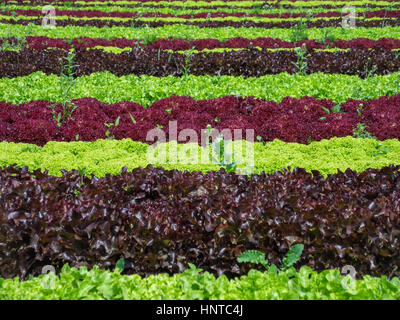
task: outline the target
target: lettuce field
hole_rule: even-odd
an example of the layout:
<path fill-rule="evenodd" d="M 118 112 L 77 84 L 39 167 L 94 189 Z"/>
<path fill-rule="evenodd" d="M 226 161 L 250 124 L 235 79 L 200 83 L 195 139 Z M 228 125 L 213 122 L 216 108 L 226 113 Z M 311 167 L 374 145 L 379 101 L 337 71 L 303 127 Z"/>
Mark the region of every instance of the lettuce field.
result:
<path fill-rule="evenodd" d="M 131 300 L 355 300 L 400 299 L 400 0 L 331 1 L 291 0 L 258 1 L 198 0 L 179 1 L 135 0 L 2 0 L 0 6 L 0 300 L 78 300 L 82 299 Z"/>

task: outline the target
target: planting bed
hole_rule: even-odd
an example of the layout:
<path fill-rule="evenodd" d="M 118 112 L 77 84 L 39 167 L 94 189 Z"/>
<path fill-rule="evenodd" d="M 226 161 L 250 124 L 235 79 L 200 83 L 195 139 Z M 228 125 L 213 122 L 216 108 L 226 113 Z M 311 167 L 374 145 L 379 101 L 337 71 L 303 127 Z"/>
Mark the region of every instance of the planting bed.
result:
<path fill-rule="evenodd" d="M 400 63 L 400 1 L 354 1 L 230 1 L 92 0 L 70 1 L 9 1 L 0 4 L 0 299 L 400 299 Z M 350 28 L 346 23 L 345 4 L 356 10 Z M 44 14 L 42 9 L 50 3 L 55 12 Z M 56 273 L 42 274 L 47 267 Z M 355 272 L 345 276 L 346 268 Z"/>

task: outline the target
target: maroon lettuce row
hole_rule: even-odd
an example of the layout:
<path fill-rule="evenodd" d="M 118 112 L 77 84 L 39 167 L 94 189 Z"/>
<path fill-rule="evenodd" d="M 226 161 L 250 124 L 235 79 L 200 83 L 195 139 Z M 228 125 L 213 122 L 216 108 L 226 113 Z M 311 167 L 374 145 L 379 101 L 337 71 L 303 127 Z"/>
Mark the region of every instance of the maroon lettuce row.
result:
<path fill-rule="evenodd" d="M 153 22 L 143 21 L 124 21 L 102 20 L 85 20 L 61 19 L 56 21 L 56 26 L 91 26 L 100 28 L 105 27 L 111 27 L 115 26 L 122 27 L 132 27 L 133 23 L 135 27 L 147 27 L 155 28 L 173 24 L 191 25 L 199 27 L 210 28 L 232 27 L 237 28 L 243 27 L 254 28 L 291 28 L 298 25 L 298 21 L 287 21 L 283 20 L 279 22 L 263 22 L 241 21 L 232 21 L 228 20 L 224 21 L 208 21 L 196 22 L 188 20 L 184 22 L 152 21 Z M 376 20 L 356 20 L 356 25 L 359 27 L 382 27 L 383 25 L 388 26 L 400 26 L 400 19 L 389 19 L 383 18 Z M 307 27 L 312 28 L 341 27 L 342 18 L 337 19 L 312 21 L 307 22 Z M 35 19 L 20 19 L 16 20 L 8 19 L 0 19 L 0 23 L 7 24 L 12 24 L 25 25 L 32 24 L 41 25 L 43 18 L 42 17 Z"/>
<path fill-rule="evenodd" d="M 252 49 L 235 51 L 196 53 L 189 56 L 184 53 L 161 51 L 162 50 L 132 48 L 132 50 L 116 54 L 99 49 L 78 49 L 73 62 L 77 65 L 76 72 L 77 76 L 87 75 L 98 72 L 109 71 L 117 76 L 133 74 L 138 75 L 145 74 L 160 77 L 171 75 L 180 77 L 186 73 L 196 75 L 224 75 L 250 77 L 257 77 L 269 74 L 276 74 L 284 72 L 295 75 L 300 69 L 297 54 L 294 50 L 282 50 L 276 51 Z M 378 76 L 400 71 L 400 56 L 395 51 L 383 50 L 352 49 L 348 51 L 338 51 L 334 52 L 309 50 L 305 53 L 307 65 L 303 71 L 308 74 L 315 73 L 329 73 L 355 75 L 363 78 L 369 75 L 372 69 Z M 0 77 L 7 77 L 25 76 L 35 72 L 41 71 L 47 74 L 60 74 L 67 51 L 62 49 L 40 50 L 24 49 L 20 51 L 0 51 Z"/>
<path fill-rule="evenodd" d="M 244 12 L 203 12 L 192 14 L 183 14 L 179 15 L 154 12 L 138 13 L 140 12 L 120 12 L 116 11 L 112 12 L 106 12 L 98 10 L 65 10 L 55 9 L 55 16 L 88 17 L 111 17 L 126 18 L 149 17 L 155 17 L 162 18 L 173 17 L 187 19 L 209 18 L 224 17 L 254 17 L 277 18 L 287 19 L 290 18 L 305 17 L 308 15 L 304 12 L 302 13 L 262 14 L 251 14 Z M 378 10 L 374 11 L 368 11 L 356 13 L 356 17 L 373 18 L 393 18 L 397 17 L 400 18 L 400 10 L 394 10 L 388 11 L 386 10 Z M 18 16 L 36 16 L 41 19 L 44 15 L 41 10 L 25 9 L 12 10 Z M 314 13 L 310 16 L 313 18 L 322 17 L 340 17 L 344 14 L 338 11 L 332 11 L 330 12 L 324 12 Z M 11 12 L 9 11 L 4 14 L 11 14 Z"/>
<path fill-rule="evenodd" d="M 264 49 L 291 48 L 300 47 L 305 45 L 307 49 L 323 49 L 330 48 L 351 49 L 378 49 L 391 50 L 400 48 L 400 39 L 388 38 L 382 38 L 378 40 L 374 40 L 366 38 L 358 38 L 350 40 L 340 40 L 323 42 L 322 40 L 307 40 L 294 43 L 276 38 L 263 37 L 252 39 L 237 37 L 222 41 L 215 39 L 197 39 L 193 40 L 187 39 L 157 39 L 154 43 L 146 45 L 139 40 L 135 39 L 116 38 L 112 40 L 108 40 L 100 38 L 94 38 L 84 37 L 71 39 L 61 38 L 51 38 L 44 36 L 28 36 L 26 39 L 29 48 L 39 50 L 50 48 L 71 49 L 73 47 L 77 49 L 92 48 L 96 46 L 107 46 L 123 48 L 140 47 L 146 49 L 174 50 L 174 51 L 195 49 L 200 50 L 222 48 L 239 48 L 248 49 L 252 47 L 259 47 Z M 5 40 L 17 45 L 17 39 L 13 37 L 0 39 L 0 46 Z"/>
<path fill-rule="evenodd" d="M 332 48 L 349 49 L 381 49 L 388 50 L 400 48 L 400 39 L 388 38 L 382 38 L 378 40 L 373 40 L 366 38 L 358 38 L 350 40 L 343 40 L 339 39 L 332 42 L 328 40 L 326 42 L 314 40 L 306 40 L 293 43 L 288 41 L 284 41 L 280 39 L 268 38 L 262 38 L 250 39 L 237 37 L 226 41 L 222 41 L 215 39 L 200 39 L 196 40 L 178 39 L 159 39 L 154 43 L 148 46 L 149 48 L 167 50 L 188 50 L 194 48 L 198 50 L 221 48 L 244 48 L 259 47 L 264 49 L 275 48 L 293 48 L 305 45 L 307 49 L 326 49 L 326 47 Z M 46 39 L 36 41 L 48 41 Z M 110 41 L 120 41 L 116 39 Z"/>
<path fill-rule="evenodd" d="M 338 137 L 351 136 L 358 123 L 364 123 L 367 127 L 367 131 L 380 140 L 396 138 L 400 140 L 400 94 L 390 97 L 383 97 L 368 101 L 350 100 L 338 107 L 331 101 L 306 97 L 299 99 L 287 97 L 279 103 L 259 99 L 235 97 L 233 96 L 197 101 L 189 97 L 172 96 L 158 101 L 146 109 L 136 103 L 126 101 L 108 105 L 92 98 L 83 98 L 72 101 L 78 107 L 72 114 L 73 119 L 64 120 L 61 126 L 58 126 L 49 107 L 51 103 L 47 101 L 34 101 L 19 105 L 0 102 L 0 141 L 21 142 L 42 145 L 49 141 L 76 141 L 93 141 L 106 138 L 107 124 L 114 123 L 120 118 L 118 126 L 113 126 L 109 129 L 110 135 L 117 139 L 129 138 L 151 144 L 155 141 L 147 141 L 147 133 L 154 128 L 161 128 L 169 139 L 169 121 L 177 121 L 177 128 L 179 132 L 184 129 L 194 129 L 200 137 L 202 131 L 209 125 L 218 130 L 229 129 L 243 129 L 243 136 L 238 138 L 246 139 L 244 129 L 255 129 L 255 137 L 259 136 L 258 140 L 267 141 L 278 140 L 308 144 L 309 140 L 316 141 Z M 56 115 L 62 111 L 59 103 L 55 109 Z M 329 115 L 325 109 L 329 110 Z"/>
<path fill-rule="evenodd" d="M 222 170 L 209 173 L 169 171 L 149 166 L 128 172 L 124 167 L 119 175 L 108 175 L 103 178 L 81 176 L 78 171 L 64 172 L 62 177 L 51 176 L 38 170 L 30 174 L 28 168 L 0 167 L 0 277 L 10 278 L 16 276 L 26 279 L 29 274 L 38 275 L 44 265 L 54 265 L 58 271 L 65 264 L 112 269 L 120 257 L 125 259 L 125 272 L 143 275 L 180 272 L 191 263 L 215 274 L 238 276 L 246 273 L 254 265 L 238 263 L 236 259 L 244 250 L 255 249 L 264 251 L 269 262 L 280 265 L 282 257 L 295 242 L 304 244 L 303 254 L 296 266 L 307 265 L 318 271 L 350 265 L 357 269 L 357 276 L 400 276 L 400 166 L 392 166 L 379 169 L 369 169 L 361 173 L 348 170 L 324 177 L 318 172 L 308 173 L 303 169 L 248 176 L 229 174 Z"/>

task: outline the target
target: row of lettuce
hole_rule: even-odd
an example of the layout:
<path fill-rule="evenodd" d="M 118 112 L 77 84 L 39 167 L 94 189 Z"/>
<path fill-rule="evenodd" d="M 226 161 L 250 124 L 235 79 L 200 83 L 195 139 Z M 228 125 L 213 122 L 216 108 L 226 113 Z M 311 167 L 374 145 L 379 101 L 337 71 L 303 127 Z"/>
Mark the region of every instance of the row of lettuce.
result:
<path fill-rule="evenodd" d="M 269 29 L 286 28 L 290 30 L 297 27 L 297 23 L 291 23 L 287 24 L 281 23 L 256 23 L 248 22 L 250 23 L 230 22 L 209 22 L 176 24 L 164 22 L 156 22 L 146 23 L 140 22 L 136 29 L 156 29 L 160 27 L 171 26 L 180 26 L 204 28 L 210 29 L 231 28 L 235 29 L 242 28 L 244 24 L 247 29 L 257 28 L 258 29 Z M 89 21 L 61 20 L 58 27 L 86 27 L 84 28 L 92 27 L 100 29 L 107 28 L 110 23 L 112 27 L 125 28 L 132 27 L 131 22 L 115 22 L 111 23 L 95 21 Z M 377 20 L 365 21 L 359 24 L 359 28 L 367 28 L 382 27 L 383 25 L 395 27 L 399 25 L 397 20 L 388 20 L 386 19 L 381 21 Z M 42 19 L 28 20 L 21 20 L 20 23 L 16 21 L 11 22 L 8 25 L 9 20 L 1 19 L 0 24 L 6 24 L 8 29 L 13 26 L 29 26 L 36 25 L 41 27 L 43 21 Z M 336 22 L 332 21 L 322 23 L 318 22 L 311 24 L 310 27 L 324 29 L 332 27 L 336 29 L 341 20 Z"/>
<path fill-rule="evenodd" d="M 276 2 L 272 0 L 264 1 L 235 0 L 232 1 L 228 0 L 197 0 L 183 1 L 179 0 L 175 1 L 155 0 L 73 0 L 72 2 L 68 0 L 59 0 L 55 2 L 59 4 L 65 3 L 69 5 L 80 4 L 92 3 L 115 4 L 144 3 L 151 4 L 156 3 L 160 3 L 167 4 L 173 2 L 181 3 L 185 2 L 189 4 L 196 2 L 201 4 L 208 3 L 214 3 L 218 4 L 223 3 L 236 4 L 253 2 L 251 3 L 255 4 L 263 5 L 266 4 L 273 4 Z M 296 2 L 298 4 L 300 3 L 315 4 L 319 3 L 322 4 L 333 0 L 322 0 L 322 2 L 317 0 L 286 0 L 281 3 L 292 3 Z M 395 2 L 398 0 L 369 0 L 365 1 L 355 0 L 350 0 L 351 3 L 364 3 L 375 2 L 388 3 Z M 8 3 L 29 3 L 32 1 L 22 0 L 12 0 Z M 40 0 L 36 3 L 48 3 L 52 1 L 46 0 Z"/>
<path fill-rule="evenodd" d="M 279 1 L 279 4 L 274 1 L 212 1 L 148 1 L 144 2 L 140 1 L 110 1 L 106 2 L 102 1 L 90 1 L 56 2 L 57 6 L 64 4 L 70 7 L 78 7 L 84 5 L 108 5 L 144 7 L 184 7 L 189 9 L 194 8 L 208 7 L 253 8 L 268 9 L 266 8 L 308 7 L 341 6 L 343 7 L 349 3 L 354 6 L 372 6 L 376 5 L 385 7 L 390 6 L 396 6 L 400 4 L 398 1 L 376 1 L 372 0 L 354 1 L 347 2 L 343 1 L 325 1 Z M 19 4 L 17 5 L 32 4 L 29 2 L 11 1 L 6 4 Z M 40 1 L 39 4 L 49 4 L 49 1 Z"/>
<path fill-rule="evenodd" d="M 0 276 L 4 278 L 19 276 L 24 279 L 40 274 L 45 265 L 51 264 L 58 272 L 64 264 L 110 269 L 122 258 L 125 263 L 124 273 L 143 275 L 181 272 L 191 263 L 217 275 L 232 277 L 245 274 L 252 268 L 264 269 L 263 265 L 240 263 L 237 259 L 244 251 L 256 249 L 264 253 L 268 261 L 284 270 L 285 261 L 284 256 L 295 243 L 303 244 L 302 254 L 295 267 L 306 265 L 317 271 L 353 266 L 359 278 L 366 275 L 394 277 L 399 275 L 399 244 L 398 239 L 400 166 L 391 166 L 378 169 L 367 169 L 360 173 L 350 170 L 325 177 L 317 171 L 308 174 L 304 169 L 284 170 L 273 174 L 239 175 L 222 170 L 205 173 L 171 170 L 149 166 L 128 172 L 126 167 L 117 175 L 107 175 L 102 178 L 85 176 L 85 169 L 63 172 L 63 177 L 56 177 L 40 171 L 29 172 L 29 168 L 5 167 L 0 169 L 0 243 L 2 250 L 0 264 Z"/>
<path fill-rule="evenodd" d="M 54 19 L 58 26 L 84 26 L 107 27 L 120 26 L 141 28 L 142 27 L 159 27 L 167 25 L 184 25 L 214 28 L 225 27 L 282 28 L 289 28 L 296 27 L 301 22 L 301 18 L 287 19 L 283 20 L 278 18 L 250 18 L 230 17 L 203 19 L 190 19 L 190 20 L 178 18 L 144 18 L 133 21 L 129 18 L 122 18 L 106 17 L 96 18 L 80 17 L 60 16 Z M 354 23 L 360 27 L 395 26 L 399 26 L 398 17 L 384 18 L 374 17 L 372 18 L 358 18 L 354 19 Z M 0 23 L 25 25 L 30 24 L 41 25 L 43 21 L 43 17 L 29 16 L 17 16 L 18 18 L 6 15 L 0 17 Z M 309 28 L 341 27 L 343 19 L 335 17 L 331 18 L 327 17 L 308 19 L 306 23 Z"/>
<path fill-rule="evenodd" d="M 0 299 L 7 300 L 77 300 L 81 299 L 100 300 L 158 300 L 162 299 L 169 300 L 252 300 L 263 299 L 342 300 L 368 299 L 375 300 L 400 300 L 400 281 L 396 278 L 389 280 L 384 276 L 380 278 L 374 278 L 367 276 L 362 280 L 352 280 L 351 276 L 341 277 L 338 270 L 327 270 L 320 273 L 314 272 L 305 266 L 298 272 L 291 270 L 275 274 L 252 271 L 238 279 L 230 280 L 223 276 L 217 278 L 211 274 L 192 267 L 183 273 L 170 276 L 164 274 L 142 278 L 137 275 L 121 275 L 118 271 L 112 272 L 95 269 L 89 271 L 85 268 L 76 269 L 65 266 L 59 276 L 55 276 L 51 273 L 22 282 L 17 279 L 11 280 L 0 279 Z M 228 308 L 228 312 L 235 311 Z"/>
<path fill-rule="evenodd" d="M 136 141 L 152 144 L 163 138 L 167 141 L 190 142 L 200 143 L 200 139 L 204 140 L 208 130 L 211 137 L 215 140 L 219 134 L 223 134 L 226 140 L 271 141 L 278 139 L 282 141 L 308 144 L 312 141 L 318 141 L 335 137 L 353 136 L 357 138 L 371 138 L 381 140 L 400 138 L 400 94 L 390 97 L 383 97 L 369 101 L 350 100 L 342 104 L 336 104 L 331 101 L 306 97 L 299 99 L 286 97 L 279 103 L 257 99 L 231 96 L 214 99 L 197 101 L 189 97 L 174 96 L 157 101 L 147 108 L 133 102 L 121 102 L 113 104 L 106 104 L 92 98 L 84 98 L 71 101 L 74 110 L 67 111 L 62 103 L 57 104 L 47 101 L 33 101 L 17 105 L 0 102 L 0 141 L 31 143 L 42 146 L 51 141 L 94 141 L 98 139 L 119 139 L 129 138 Z M 153 132 L 158 137 L 152 137 Z"/>
<path fill-rule="evenodd" d="M 136 142 L 129 139 L 115 140 L 99 140 L 92 142 L 49 142 L 42 147 L 30 144 L 1 142 L 0 165 L 5 166 L 16 164 L 20 166 L 27 166 L 33 170 L 38 168 L 47 169 L 50 174 L 60 176 L 63 169 L 70 170 L 81 168 L 88 174 L 92 173 L 101 178 L 107 174 L 118 174 L 123 166 L 130 168 L 145 167 L 150 164 L 162 166 L 167 169 L 176 169 L 182 171 L 202 171 L 217 170 L 221 168 L 219 162 L 209 159 L 209 155 L 213 152 L 212 145 L 208 148 L 202 147 L 197 143 L 179 144 L 175 141 L 159 144 L 155 147 L 145 143 Z M 369 168 L 379 168 L 393 164 L 399 164 L 400 142 L 396 139 L 381 141 L 365 138 L 344 137 L 325 140 L 308 144 L 287 143 L 277 140 L 265 143 L 254 143 L 243 141 L 234 141 L 227 151 L 236 152 L 235 158 L 239 163 L 237 168 L 243 172 L 251 169 L 252 174 L 264 172 L 270 173 L 290 167 L 298 167 L 305 168 L 309 173 L 313 170 L 318 170 L 324 175 L 335 173 L 339 170 L 344 171 L 349 168 L 361 172 Z"/>
<path fill-rule="evenodd" d="M 67 0 L 56 1 L 57 5 L 64 3 L 69 5 L 69 6 L 92 3 L 99 4 L 136 4 L 140 3 L 147 4 L 153 4 L 157 3 L 162 4 L 185 4 L 189 7 L 192 5 L 227 4 L 231 5 L 244 6 L 250 4 L 262 6 L 266 4 L 274 4 L 276 1 L 251 1 L 235 0 L 231 1 L 221 0 L 211 1 L 207 0 L 199 1 L 196 0 L 192 1 L 167 1 L 163 0 L 147 1 L 138 0 L 140 1 L 120 0 L 111 0 L 107 1 L 101 0 L 96 1 L 92 0 L 73 0 L 72 2 Z M 317 1 L 319 0 L 312 1 L 308 0 L 302 1 L 285 0 L 287 1 L 279 1 L 283 4 L 293 4 L 298 5 L 307 4 L 309 5 L 328 4 L 336 2 L 332 0 L 327 0 Z M 350 2 L 355 5 L 360 4 L 367 4 L 380 3 L 384 5 L 389 5 L 392 3 L 396 4 L 397 0 L 351 0 Z M 13 0 L 8 3 L 16 3 L 18 4 L 29 3 L 32 1 Z M 48 0 L 40 0 L 35 2 L 40 4 L 52 2 Z M 338 3 L 345 3 L 342 1 Z"/>
<path fill-rule="evenodd" d="M 227 13 L 245 13 L 258 15 L 265 14 L 304 14 L 305 9 L 300 7 L 298 8 L 272 7 L 250 7 L 242 8 L 233 6 L 227 7 L 202 7 L 188 8 L 175 6 L 169 9 L 167 6 L 161 7 L 122 5 L 117 5 L 109 4 L 105 5 L 91 4 L 84 5 L 80 4 L 68 5 L 61 2 L 52 2 L 52 6 L 57 10 L 65 10 L 77 12 L 82 11 L 98 11 L 107 13 L 114 12 L 137 13 L 143 16 L 147 13 L 156 13 L 160 15 L 164 14 L 183 15 L 189 14 L 214 13 L 220 14 Z M 389 16 L 391 11 L 395 11 L 399 9 L 399 5 L 393 4 L 389 5 L 369 4 L 371 5 L 356 6 L 356 15 L 365 12 L 382 11 L 387 12 Z M 9 1 L 7 6 L 2 8 L 3 12 L 7 11 L 24 10 L 41 10 L 45 4 L 34 4 L 30 2 L 15 4 Z M 307 10 L 311 15 L 314 14 L 328 12 L 339 12 L 343 11 L 343 6 L 330 6 L 320 6 L 308 7 Z"/>
<path fill-rule="evenodd" d="M 392 38 L 382 38 L 378 40 L 374 40 L 363 38 L 358 38 L 350 40 L 330 39 L 305 40 L 296 42 L 284 41 L 277 38 L 263 38 L 249 39 L 238 37 L 222 41 L 215 39 L 199 39 L 195 40 L 181 39 L 156 39 L 151 43 L 145 43 L 140 40 L 119 38 L 111 40 L 85 37 L 72 39 L 62 38 L 51 38 L 43 36 L 29 36 L 25 38 L 27 47 L 38 50 L 54 48 L 67 49 L 77 49 L 105 47 L 111 47 L 123 49 L 141 48 L 146 49 L 181 51 L 192 51 L 190 52 L 213 50 L 248 49 L 252 48 L 281 50 L 286 49 L 293 49 L 304 46 L 307 49 L 323 50 L 346 49 L 376 49 L 391 50 L 400 49 L 400 40 Z M 9 37 L 0 40 L 2 47 L 5 48 L 5 42 L 8 41 L 10 48 L 20 46 L 22 47 L 21 38 Z"/>
<path fill-rule="evenodd" d="M 118 76 L 133 74 L 138 75 L 145 74 L 160 77 L 171 75 L 179 77 L 191 74 L 198 76 L 205 75 L 223 75 L 249 77 L 258 77 L 269 74 L 287 73 L 292 74 L 330 73 L 355 75 L 365 78 L 374 75 L 383 75 L 400 71 L 400 52 L 389 51 L 359 50 L 328 52 L 320 51 L 320 52 L 301 50 L 293 51 L 281 50 L 272 52 L 267 50 L 252 49 L 248 50 L 201 53 L 179 53 L 164 52 L 153 50 L 133 50 L 117 54 L 95 49 L 89 50 L 77 50 L 72 54 L 62 49 L 44 50 L 36 50 L 27 49 L 19 51 L 0 51 L 0 58 L 2 62 L 0 69 L 0 77 L 11 77 L 26 76 L 32 73 L 41 71 L 47 74 L 59 74 L 68 67 L 66 59 L 71 58 L 70 64 L 74 65 L 74 75 L 79 76 L 108 71 Z M 15 66 L 9 69 L 10 64 Z"/>
<path fill-rule="evenodd" d="M 176 95 L 192 97 L 196 100 L 210 99 L 232 95 L 246 97 L 252 97 L 279 102 L 288 96 L 298 98 L 307 96 L 319 99 L 328 99 L 336 103 L 344 103 L 350 99 L 363 100 L 367 101 L 384 96 L 392 96 L 400 93 L 400 72 L 381 76 L 377 75 L 364 79 L 357 76 L 334 74 L 324 74 L 320 73 L 303 76 L 297 74 L 291 75 L 285 73 L 247 78 L 231 76 L 198 76 L 188 75 L 184 77 L 167 76 L 162 78 L 144 75 L 140 76 L 130 75 L 118 77 L 109 72 L 102 72 L 76 78 L 68 96 L 71 99 L 90 97 L 106 103 L 116 103 L 122 101 L 132 101 L 147 107 L 158 100 Z M 56 102 L 63 102 L 64 96 L 59 78 L 55 75 L 46 75 L 40 71 L 24 77 L 8 78 L 0 78 L 0 101 L 19 104 L 35 100 L 46 100 Z"/>
<path fill-rule="evenodd" d="M 137 18 L 135 21 L 142 19 L 145 21 L 154 21 L 157 19 L 170 18 L 183 19 L 182 21 L 188 19 L 200 21 L 207 19 L 211 21 L 215 18 L 249 18 L 250 21 L 257 21 L 252 18 L 267 18 L 271 19 L 275 18 L 293 20 L 293 19 L 300 20 L 300 17 L 308 19 L 304 21 L 313 21 L 310 19 L 321 18 L 342 17 L 341 11 L 331 11 L 319 12 L 309 11 L 308 15 L 304 12 L 300 13 L 296 12 L 276 13 L 248 13 L 247 11 L 241 12 L 200 12 L 193 14 L 180 14 L 174 15 L 170 13 L 154 12 L 149 12 L 139 15 L 139 12 L 121 12 L 117 11 L 113 12 L 107 12 L 100 10 L 71 10 L 55 9 L 55 18 L 76 17 L 101 18 L 103 17 L 122 18 L 128 19 Z M 365 9 L 358 12 L 356 17 L 372 18 L 376 17 L 385 18 L 394 18 L 399 16 L 399 10 L 369 10 Z M 13 10 L 4 11 L 4 16 L 15 11 L 15 16 L 34 17 L 41 17 L 43 13 L 40 9 L 26 9 L 25 7 L 17 8 Z M 154 19 L 146 19 L 148 18 L 156 18 Z"/>
<path fill-rule="evenodd" d="M 290 41 L 293 37 L 293 30 L 285 28 L 279 28 L 267 29 L 263 28 L 231 27 L 211 28 L 176 24 L 163 26 L 155 28 L 131 28 L 114 26 L 110 28 L 100 28 L 86 25 L 80 26 L 67 26 L 60 28 L 44 28 L 40 25 L 29 24 L 25 25 L 0 23 L 0 37 L 9 37 L 11 32 L 11 34 L 19 37 L 32 36 L 47 36 L 53 38 L 77 38 L 81 37 L 100 38 L 110 40 L 115 38 L 136 39 L 142 39 L 151 37 L 160 38 L 191 39 L 205 39 L 210 38 L 220 40 L 225 40 L 235 37 L 241 37 L 251 39 L 255 39 L 261 37 L 267 37 L 278 38 L 284 41 Z M 400 26 L 372 27 L 365 28 L 361 26 L 353 29 L 346 29 L 339 27 L 317 28 L 307 28 L 305 31 L 309 40 L 318 39 L 323 39 L 328 31 L 332 37 L 339 39 L 348 40 L 359 38 L 367 38 L 373 40 L 378 40 L 381 38 L 400 38 Z"/>

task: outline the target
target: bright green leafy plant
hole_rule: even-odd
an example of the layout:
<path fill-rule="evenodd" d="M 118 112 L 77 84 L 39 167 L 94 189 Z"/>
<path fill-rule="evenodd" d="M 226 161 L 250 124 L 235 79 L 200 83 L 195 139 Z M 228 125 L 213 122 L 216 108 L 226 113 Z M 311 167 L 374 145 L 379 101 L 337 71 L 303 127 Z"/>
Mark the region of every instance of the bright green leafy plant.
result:
<path fill-rule="evenodd" d="M 290 41 L 294 43 L 296 43 L 300 41 L 306 40 L 308 37 L 307 25 L 306 24 L 303 20 L 302 17 L 299 22 L 296 26 L 291 28 Z"/>
<path fill-rule="evenodd" d="M 367 131 L 367 126 L 363 123 L 358 123 L 356 128 L 353 129 L 353 136 L 356 138 L 362 138 L 377 139 L 371 133 Z"/>
<path fill-rule="evenodd" d="M 238 263 L 243 263 L 248 262 L 246 263 L 260 264 L 265 267 L 267 271 L 274 270 L 278 267 L 274 265 L 269 266 L 268 262 L 265 258 L 265 253 L 257 250 L 247 250 L 240 255 L 237 259 Z M 288 269 L 292 266 L 300 259 L 304 246 L 303 244 L 296 244 L 290 248 L 288 252 L 282 261 L 282 265 L 281 265 L 279 270 L 284 271 Z"/>
<path fill-rule="evenodd" d="M 115 271 L 121 273 L 124 271 L 125 265 L 125 260 L 122 258 L 120 258 L 117 262 L 116 264 Z"/>
<path fill-rule="evenodd" d="M 225 141 L 224 135 L 220 134 L 213 140 L 212 145 L 212 150 L 210 156 L 210 161 L 215 164 L 224 167 L 227 172 L 236 172 L 237 168 L 238 162 L 234 160 L 235 155 L 234 151 L 232 154 L 227 151 L 227 147 L 230 141 Z M 207 129 L 206 147 L 208 148 L 210 144 L 209 142 L 211 134 L 214 129 L 208 124 Z"/>
<path fill-rule="evenodd" d="M 120 121 L 120 117 L 118 117 L 115 121 L 114 123 L 109 123 L 105 122 L 104 124 L 107 128 L 107 129 L 105 133 L 106 139 L 114 139 L 114 138 L 112 135 L 110 138 L 110 129 L 112 126 L 116 127 L 118 126 Z M 131 120 L 133 118 L 132 116 Z"/>
<path fill-rule="evenodd" d="M 4 50 L 19 51 L 23 49 L 28 49 L 29 45 L 26 39 L 26 37 L 13 36 L 13 40 L 12 37 L 10 29 L 8 32 L 8 37 L 5 39 L 0 47 L 0 50 Z"/>
<path fill-rule="evenodd" d="M 329 115 L 332 111 L 332 113 L 346 113 L 342 111 L 341 110 L 341 105 L 335 105 L 335 106 L 330 109 L 332 110 L 330 110 L 327 108 L 323 106 L 320 107 Z M 322 120 L 326 119 L 326 117 L 321 117 L 320 120 Z"/>
<path fill-rule="evenodd" d="M 302 76 L 306 75 L 307 69 L 308 68 L 307 59 L 310 55 L 311 54 L 307 54 L 307 50 L 305 45 L 304 43 L 302 47 L 297 47 L 295 50 L 297 61 L 292 63 L 297 69 L 297 73 Z"/>

